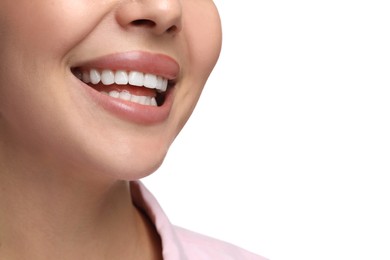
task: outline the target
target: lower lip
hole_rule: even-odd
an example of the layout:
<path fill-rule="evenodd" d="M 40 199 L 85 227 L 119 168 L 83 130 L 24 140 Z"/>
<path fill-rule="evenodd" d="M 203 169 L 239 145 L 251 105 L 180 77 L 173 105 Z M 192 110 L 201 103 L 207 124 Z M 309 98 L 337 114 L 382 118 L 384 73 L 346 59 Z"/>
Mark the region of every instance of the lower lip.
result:
<path fill-rule="evenodd" d="M 129 122 L 146 125 L 158 124 L 166 120 L 169 116 L 173 101 L 173 92 L 174 88 L 171 88 L 167 91 L 163 105 L 159 106 L 151 106 L 143 105 L 136 103 L 130 102 L 116 98 L 111 97 L 105 94 L 100 93 L 86 84 L 81 83 L 86 91 L 93 101 L 105 110 L 117 117 Z"/>

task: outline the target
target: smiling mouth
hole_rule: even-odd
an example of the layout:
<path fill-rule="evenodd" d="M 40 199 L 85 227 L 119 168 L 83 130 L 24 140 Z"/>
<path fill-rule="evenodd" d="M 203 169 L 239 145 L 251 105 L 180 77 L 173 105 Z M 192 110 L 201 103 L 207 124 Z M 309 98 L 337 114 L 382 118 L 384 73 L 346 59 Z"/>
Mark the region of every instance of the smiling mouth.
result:
<path fill-rule="evenodd" d="M 102 94 L 104 94 L 117 99 L 123 100 L 127 102 L 136 103 L 141 105 L 158 107 L 163 105 L 168 91 L 173 87 L 174 83 L 173 81 L 158 75 L 134 71 L 102 69 L 75 67 L 71 69 L 72 73 L 81 81 Z"/>

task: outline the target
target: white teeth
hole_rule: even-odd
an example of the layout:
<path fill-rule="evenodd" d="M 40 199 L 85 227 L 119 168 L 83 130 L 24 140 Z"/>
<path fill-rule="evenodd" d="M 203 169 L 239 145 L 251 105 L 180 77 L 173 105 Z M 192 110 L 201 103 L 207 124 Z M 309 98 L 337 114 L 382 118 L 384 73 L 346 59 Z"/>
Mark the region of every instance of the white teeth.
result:
<path fill-rule="evenodd" d="M 150 74 L 145 74 L 144 82 L 144 86 L 147 88 L 155 89 L 157 87 L 158 79 L 157 81 L 157 76 Z"/>
<path fill-rule="evenodd" d="M 156 99 L 155 98 L 151 98 L 151 104 L 149 105 L 153 106 L 157 106 L 158 105 Z"/>
<path fill-rule="evenodd" d="M 144 96 L 139 96 L 132 94 L 127 91 L 120 91 L 122 92 L 116 91 L 111 91 L 108 93 L 104 91 L 99 91 L 103 94 L 109 95 L 109 96 L 127 101 L 133 102 L 136 103 L 143 105 L 153 106 L 157 106 L 157 102 L 155 98 L 154 97 Z"/>
<path fill-rule="evenodd" d="M 128 77 L 129 83 L 130 85 L 139 86 L 143 86 L 144 84 L 144 73 L 133 71 L 131 72 L 129 72 Z"/>
<path fill-rule="evenodd" d="M 157 87 L 157 89 L 162 90 L 160 91 L 165 92 L 167 89 L 168 84 L 168 80 L 164 78 L 160 77 L 158 77 L 159 81 L 159 83 Z"/>
<path fill-rule="evenodd" d="M 101 83 L 104 85 L 113 85 L 111 84 L 124 85 L 141 86 L 152 89 L 155 89 L 159 92 L 163 92 L 167 90 L 168 84 L 168 79 L 156 75 L 134 71 L 129 72 L 122 70 L 114 71 L 106 69 L 101 71 L 96 69 L 90 69 L 89 71 L 85 71 L 79 72 L 75 75 L 81 80 L 85 83 L 97 84 Z M 124 90 L 113 90 L 109 91 L 99 91 L 103 94 L 108 95 L 111 97 L 148 106 L 158 106 L 157 102 L 155 97 L 147 96 L 139 96 L 132 94 L 128 91 Z"/>
<path fill-rule="evenodd" d="M 127 101 L 131 101 L 130 100 L 132 96 L 129 92 L 125 91 L 122 91 L 121 93 L 120 91 L 119 98 Z"/>
<path fill-rule="evenodd" d="M 91 79 L 90 81 L 90 73 L 88 72 L 83 72 L 82 75 L 82 81 L 86 83 L 90 83 Z"/>
<path fill-rule="evenodd" d="M 139 99 L 139 103 L 145 105 L 147 105 L 148 102 L 146 101 L 148 101 L 146 96 L 140 96 Z"/>
<path fill-rule="evenodd" d="M 101 78 L 100 74 L 97 70 L 93 69 L 91 69 L 90 72 L 90 79 L 92 84 L 98 84 L 100 82 Z"/>
<path fill-rule="evenodd" d="M 135 71 L 127 72 L 123 70 L 114 71 L 110 70 L 104 70 L 100 72 L 96 69 L 92 69 L 89 71 L 83 71 L 78 77 L 85 83 L 99 84 L 100 82 L 105 85 L 113 85 L 111 84 L 124 85 L 143 86 L 147 88 L 153 89 L 157 89 L 159 92 L 163 92 L 167 90 L 168 80 L 160 76 Z"/>
<path fill-rule="evenodd" d="M 119 98 L 120 94 L 118 91 L 110 91 L 109 94 L 109 96 L 116 98 Z"/>
<path fill-rule="evenodd" d="M 110 70 L 103 70 L 103 72 L 101 74 L 101 80 L 104 85 L 110 85 L 114 83 L 115 81 L 115 77 L 114 73 Z"/>
<path fill-rule="evenodd" d="M 115 73 L 115 83 L 119 85 L 124 85 L 128 84 L 128 73 L 126 71 L 120 70 Z"/>

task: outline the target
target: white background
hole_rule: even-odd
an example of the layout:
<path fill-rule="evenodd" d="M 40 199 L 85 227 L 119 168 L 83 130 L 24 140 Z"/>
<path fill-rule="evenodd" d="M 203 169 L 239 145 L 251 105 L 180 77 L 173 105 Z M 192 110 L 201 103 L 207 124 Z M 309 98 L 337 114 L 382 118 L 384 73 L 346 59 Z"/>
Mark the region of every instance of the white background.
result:
<path fill-rule="evenodd" d="M 344 0 L 308 1 L 215 0 L 222 18 L 224 34 L 223 48 L 219 62 L 209 80 L 193 116 L 175 142 L 160 170 L 143 181 L 157 197 L 173 223 L 230 242 L 274 260 L 327 260 L 390 259 L 390 14 L 389 1 L 348 1 Z"/>

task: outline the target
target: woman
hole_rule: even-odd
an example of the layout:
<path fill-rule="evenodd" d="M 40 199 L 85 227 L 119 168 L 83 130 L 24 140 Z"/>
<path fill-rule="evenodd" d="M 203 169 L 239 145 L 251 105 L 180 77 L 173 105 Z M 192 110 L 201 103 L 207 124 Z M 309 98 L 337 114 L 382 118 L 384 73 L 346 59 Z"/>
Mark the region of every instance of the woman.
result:
<path fill-rule="evenodd" d="M 171 144 L 193 111 L 205 83 L 218 58 L 221 46 L 221 31 L 218 13 L 211 0 L 55 0 L 1 0 L 0 5 L 1 64 L 0 78 L 0 259 L 228 259 L 263 259 L 240 248 L 172 226 L 152 196 L 138 180 L 152 173 L 160 166 Z"/>

